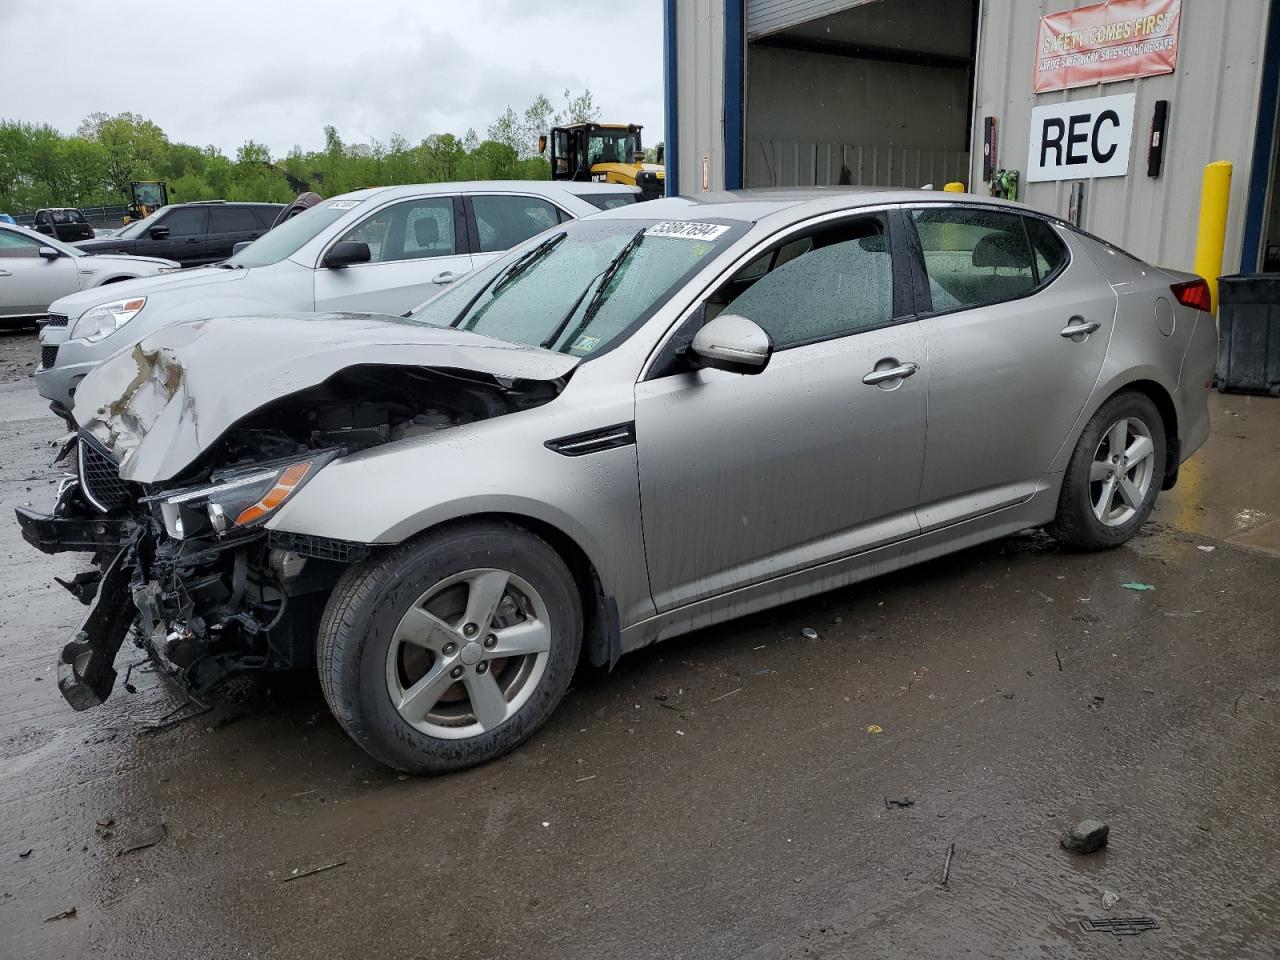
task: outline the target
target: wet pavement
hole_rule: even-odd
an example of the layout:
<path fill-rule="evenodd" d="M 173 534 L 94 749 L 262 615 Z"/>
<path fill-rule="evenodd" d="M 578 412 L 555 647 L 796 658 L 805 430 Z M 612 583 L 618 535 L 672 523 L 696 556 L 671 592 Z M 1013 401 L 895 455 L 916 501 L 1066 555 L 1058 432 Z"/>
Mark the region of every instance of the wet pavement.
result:
<path fill-rule="evenodd" d="M 1104 555 L 1069 554 L 1040 533 L 1015 536 L 901 573 L 690 636 L 624 659 L 610 676 L 582 673 L 551 722 L 515 754 L 480 769 L 435 780 L 405 780 L 378 767 L 348 741 L 330 717 L 312 676 L 290 677 L 244 703 L 151 730 L 182 703 L 143 671 L 99 710 L 76 715 L 57 694 L 53 659 L 84 609 L 50 579 L 77 571 L 75 557 L 45 558 L 22 545 L 13 521 L 0 521 L 0 957 L 307 958 L 383 952 L 405 958 L 1181 957 L 1271 958 L 1280 953 L 1280 480 L 1280 400 L 1213 396 L 1213 435 L 1134 543 Z M 50 502 L 57 473 L 50 463 L 60 428 L 21 377 L 0 386 L 0 509 Z M 1059 849 L 1058 833 L 1087 816 L 1110 822 L 1110 846 L 1085 859 Z M 1080 918 L 1152 920 L 1158 927 L 1127 937 L 1080 929 Z"/>

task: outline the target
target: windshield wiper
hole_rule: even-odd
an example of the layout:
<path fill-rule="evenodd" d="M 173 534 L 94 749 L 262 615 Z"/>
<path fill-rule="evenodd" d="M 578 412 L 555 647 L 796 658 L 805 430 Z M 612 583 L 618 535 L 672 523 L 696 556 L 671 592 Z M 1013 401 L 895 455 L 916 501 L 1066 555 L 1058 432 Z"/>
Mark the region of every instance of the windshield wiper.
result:
<path fill-rule="evenodd" d="M 480 289 L 465 305 L 449 326 L 457 328 L 483 295 L 491 289 L 495 296 L 506 286 L 549 252 L 568 235 L 562 231 L 541 242 L 536 246 L 519 257 L 487 284 Z"/>
<path fill-rule="evenodd" d="M 608 286 L 622 265 L 643 239 L 647 227 L 642 227 L 629 240 L 598 276 L 599 283 L 584 313 L 583 319 L 577 329 L 578 333 L 585 328 L 603 304 Z M 596 281 L 593 277 L 549 335 L 540 345 L 543 349 L 550 349 L 563 333 L 581 303 Z"/>

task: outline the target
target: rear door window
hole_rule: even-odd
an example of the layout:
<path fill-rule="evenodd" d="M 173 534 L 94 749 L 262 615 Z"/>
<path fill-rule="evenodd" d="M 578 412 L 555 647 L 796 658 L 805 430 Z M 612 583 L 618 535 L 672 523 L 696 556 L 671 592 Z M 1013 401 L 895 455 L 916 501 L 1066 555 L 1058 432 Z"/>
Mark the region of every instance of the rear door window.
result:
<path fill-rule="evenodd" d="M 954 207 L 916 209 L 911 213 L 923 254 L 924 267 L 932 302 L 932 312 L 941 313 L 1011 300 L 1031 293 L 1037 286 L 1036 274 L 1022 216 L 1004 211 Z"/>
<path fill-rule="evenodd" d="M 560 223 L 558 207 L 542 198 L 507 195 L 477 195 L 471 198 L 477 228 L 479 252 L 484 253 L 505 251 Z"/>

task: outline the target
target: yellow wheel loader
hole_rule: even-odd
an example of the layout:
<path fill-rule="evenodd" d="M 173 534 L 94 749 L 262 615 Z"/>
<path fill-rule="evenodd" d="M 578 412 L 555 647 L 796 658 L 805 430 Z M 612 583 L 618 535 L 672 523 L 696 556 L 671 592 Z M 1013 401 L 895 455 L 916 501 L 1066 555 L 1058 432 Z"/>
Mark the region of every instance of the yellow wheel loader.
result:
<path fill-rule="evenodd" d="M 646 163 L 641 138 L 641 125 L 577 123 L 551 129 L 550 136 L 551 180 L 592 181 L 632 185 L 639 188 L 643 199 L 652 199 L 665 195 L 665 189 L 662 147 L 658 147 L 658 163 Z M 546 153 L 548 137 L 539 136 L 539 153 Z"/>

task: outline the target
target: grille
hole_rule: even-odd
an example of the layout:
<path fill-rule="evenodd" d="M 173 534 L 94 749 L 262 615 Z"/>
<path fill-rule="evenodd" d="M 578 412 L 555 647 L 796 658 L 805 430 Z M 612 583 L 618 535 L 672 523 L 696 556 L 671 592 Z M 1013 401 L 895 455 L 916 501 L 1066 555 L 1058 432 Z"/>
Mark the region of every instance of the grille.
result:
<path fill-rule="evenodd" d="M 59 349 L 58 345 L 41 345 L 41 366 L 45 369 L 51 369 L 55 364 Z"/>
<path fill-rule="evenodd" d="M 47 318 L 44 325 L 54 327 L 65 327 L 69 325 L 69 318 L 65 315 L 50 313 Z"/>
<path fill-rule="evenodd" d="M 79 472 L 82 489 L 92 504 L 100 510 L 107 512 L 126 506 L 131 501 L 131 492 L 128 482 L 121 479 L 117 463 L 110 455 L 82 436 L 79 441 Z"/>
<path fill-rule="evenodd" d="M 366 545 L 342 540 L 285 532 L 269 531 L 269 543 L 271 547 L 289 551 L 311 558 L 348 563 L 358 562 L 368 557 L 369 549 Z"/>

